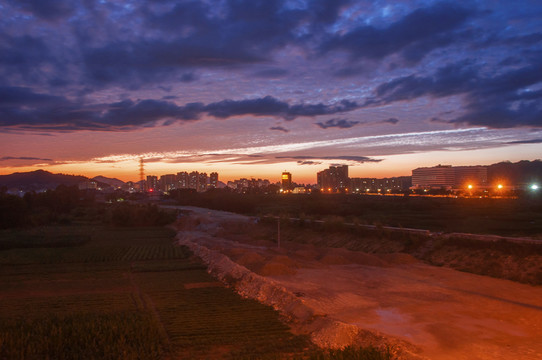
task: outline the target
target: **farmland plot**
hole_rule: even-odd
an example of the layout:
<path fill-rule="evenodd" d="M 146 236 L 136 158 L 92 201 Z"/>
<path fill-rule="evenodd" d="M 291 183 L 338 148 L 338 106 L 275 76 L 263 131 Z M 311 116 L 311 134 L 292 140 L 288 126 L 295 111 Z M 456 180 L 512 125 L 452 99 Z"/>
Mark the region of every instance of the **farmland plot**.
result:
<path fill-rule="evenodd" d="M 25 238 L 24 246 L 17 247 L 18 232 L 0 233 L 0 241 L 10 241 L 0 252 L 0 359 L 105 359 L 238 358 L 255 359 L 309 358 L 316 356 L 323 359 L 329 356 L 313 347 L 305 336 L 294 335 L 280 320 L 277 312 L 252 300 L 243 299 L 208 275 L 205 268 L 186 248 L 173 245 L 173 231 L 163 228 L 108 228 L 97 226 L 82 225 L 40 229 L 39 237 L 20 229 L 19 235 Z M 63 242 L 55 242 L 55 237 L 60 234 Z"/>

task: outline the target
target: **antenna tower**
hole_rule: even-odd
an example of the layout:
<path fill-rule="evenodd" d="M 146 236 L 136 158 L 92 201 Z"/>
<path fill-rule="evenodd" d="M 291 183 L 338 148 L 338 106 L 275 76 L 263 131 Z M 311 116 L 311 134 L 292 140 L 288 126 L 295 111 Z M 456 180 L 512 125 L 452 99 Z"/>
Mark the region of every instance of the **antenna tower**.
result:
<path fill-rule="evenodd" d="M 144 183 L 145 185 L 144 178 L 144 162 L 143 157 L 140 157 L 139 164 L 140 185 L 140 189 L 143 193 L 145 189 Z"/>

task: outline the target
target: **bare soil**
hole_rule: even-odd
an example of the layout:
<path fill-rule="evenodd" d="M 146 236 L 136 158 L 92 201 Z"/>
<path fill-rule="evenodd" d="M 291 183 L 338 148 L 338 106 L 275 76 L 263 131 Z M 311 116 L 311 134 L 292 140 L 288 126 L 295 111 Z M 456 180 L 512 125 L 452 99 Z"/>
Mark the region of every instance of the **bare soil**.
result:
<path fill-rule="evenodd" d="M 535 286 L 428 265 L 408 254 L 395 252 L 371 253 L 315 244 L 307 238 L 305 243 L 282 241 L 280 250 L 273 241 L 262 240 L 259 235 L 231 229 L 242 229 L 248 218 L 240 219 L 238 215 L 229 218 L 227 213 L 193 209 L 194 214 L 179 225 L 179 236 L 184 243 L 222 255 L 258 275 L 258 282 L 265 281 L 258 292 L 260 298 L 270 298 L 273 294 L 261 295 L 262 291 L 272 292 L 279 288 L 295 297 L 304 307 L 297 321 L 289 322 L 300 331 L 312 332 L 313 340 L 326 335 L 326 329 L 304 326 L 302 322 L 316 324 L 315 319 L 328 319 L 324 326 L 352 326 L 359 330 L 348 330 L 355 335 L 339 338 L 336 331 L 328 331 L 328 338 L 319 342 L 331 346 L 344 346 L 349 341 L 362 344 L 366 338 L 381 345 L 383 339 L 402 348 L 405 359 L 408 354 L 434 360 L 520 359 L 533 360 L 542 358 L 542 287 Z M 240 271 L 228 264 L 230 272 Z M 449 252 L 450 261 L 455 254 Z M 277 308 L 289 306 L 283 303 Z"/>

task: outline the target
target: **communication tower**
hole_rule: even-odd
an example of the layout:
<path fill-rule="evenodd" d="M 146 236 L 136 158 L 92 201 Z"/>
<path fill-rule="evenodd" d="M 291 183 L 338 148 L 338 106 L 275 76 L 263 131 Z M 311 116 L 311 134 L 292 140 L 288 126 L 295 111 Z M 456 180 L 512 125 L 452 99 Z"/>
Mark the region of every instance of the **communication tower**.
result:
<path fill-rule="evenodd" d="M 144 162 L 143 157 L 140 157 L 139 164 L 140 185 L 140 191 L 143 192 L 145 191 L 144 172 Z"/>

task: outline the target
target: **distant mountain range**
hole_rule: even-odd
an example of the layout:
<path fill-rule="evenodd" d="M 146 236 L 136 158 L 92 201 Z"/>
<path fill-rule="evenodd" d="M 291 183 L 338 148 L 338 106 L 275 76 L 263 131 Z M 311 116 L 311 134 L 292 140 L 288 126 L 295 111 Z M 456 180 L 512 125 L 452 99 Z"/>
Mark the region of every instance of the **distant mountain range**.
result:
<path fill-rule="evenodd" d="M 92 180 L 100 184 L 106 184 L 108 185 L 116 188 L 121 187 L 125 185 L 125 182 L 115 178 L 110 178 L 102 176 L 97 176 L 93 178 L 92 179 Z"/>
<path fill-rule="evenodd" d="M 43 170 L 37 170 L 31 172 L 15 173 L 8 175 L 0 175 L 0 187 L 5 187 L 8 189 L 16 189 L 24 191 L 37 191 L 47 189 L 56 189 L 59 185 L 76 186 L 81 183 L 91 181 L 96 181 L 100 186 L 104 187 L 111 186 L 116 187 L 121 186 L 125 183 L 120 180 L 101 176 L 90 179 L 84 176 L 69 175 L 63 174 L 56 174 Z"/>
<path fill-rule="evenodd" d="M 96 181 L 102 187 L 122 187 L 125 183 L 118 179 L 101 176 L 97 176 L 91 179 L 84 176 L 57 174 L 42 170 L 37 170 L 32 172 L 16 173 L 8 175 L 0 175 L 0 187 L 7 187 L 7 189 L 16 189 L 24 191 L 36 191 L 46 189 L 55 189 L 59 184 L 70 186 L 77 185 L 83 182 Z M 514 163 L 508 162 L 502 162 L 494 164 L 488 166 L 488 181 L 490 184 L 498 181 L 504 181 L 509 184 L 523 184 L 533 182 L 542 182 L 542 160 L 529 161 L 525 160 Z"/>
<path fill-rule="evenodd" d="M 503 181 L 509 184 L 525 184 L 533 182 L 542 182 L 542 160 L 527 161 L 525 160 L 516 163 L 502 162 L 488 166 L 488 181 L 490 184 L 496 182 Z"/>

